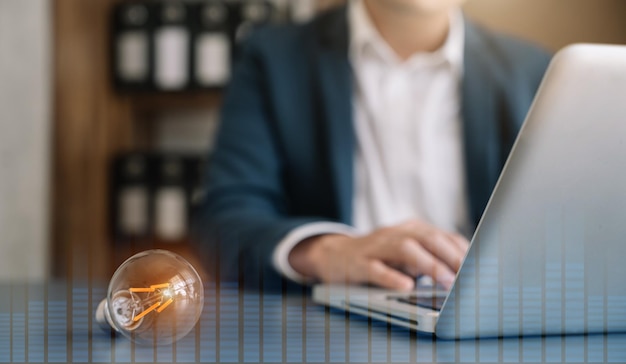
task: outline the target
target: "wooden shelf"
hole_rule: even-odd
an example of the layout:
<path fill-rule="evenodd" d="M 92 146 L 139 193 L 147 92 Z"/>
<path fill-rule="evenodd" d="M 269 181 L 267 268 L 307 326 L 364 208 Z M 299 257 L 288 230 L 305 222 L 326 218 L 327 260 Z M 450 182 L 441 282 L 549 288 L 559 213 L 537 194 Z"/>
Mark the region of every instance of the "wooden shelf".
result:
<path fill-rule="evenodd" d="M 198 91 L 192 91 L 176 93 L 159 93 L 153 92 L 120 94 L 122 98 L 128 100 L 135 112 L 142 113 L 148 113 L 175 110 L 206 109 L 214 109 L 219 107 L 222 101 L 221 90 Z"/>
<path fill-rule="evenodd" d="M 110 237 L 109 225 L 109 169 L 112 156 L 124 151 L 150 147 L 151 121 L 161 113 L 172 110 L 205 110 L 218 107 L 221 102 L 220 90 L 214 90 L 174 93 L 123 93 L 115 90 L 110 77 L 111 66 L 109 20 L 108 16 L 117 0 L 54 0 L 52 4 L 54 23 L 54 160 L 52 228 L 53 232 L 53 275 L 70 279 L 109 279 L 117 264 L 140 247 L 114 245 Z M 157 245 L 177 252 L 192 261 L 196 256 L 188 244 Z M 200 264 L 193 261 L 194 267 Z"/>
<path fill-rule="evenodd" d="M 53 275 L 70 279 L 109 279 L 116 265 L 140 246 L 118 246 L 111 241 L 109 227 L 110 208 L 109 169 L 112 156 L 124 151 L 150 148 L 155 127 L 152 121 L 158 119 L 160 114 L 172 111 L 215 110 L 222 102 L 221 90 L 194 91 L 175 93 L 126 93 L 115 90 L 111 77 L 112 61 L 109 16 L 116 3 L 129 0 L 54 0 L 51 4 L 53 14 L 54 64 L 54 149 L 52 218 L 53 242 Z M 191 260 L 197 257 L 188 244 L 166 246 Z M 318 0 L 321 5 L 343 0 Z"/>

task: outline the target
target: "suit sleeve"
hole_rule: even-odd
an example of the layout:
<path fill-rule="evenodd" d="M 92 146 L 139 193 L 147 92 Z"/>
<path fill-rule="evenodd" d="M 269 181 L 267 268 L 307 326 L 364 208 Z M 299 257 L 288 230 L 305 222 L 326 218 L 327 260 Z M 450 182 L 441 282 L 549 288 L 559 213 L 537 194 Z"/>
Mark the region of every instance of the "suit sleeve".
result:
<path fill-rule="evenodd" d="M 272 266 L 272 254 L 279 241 L 292 230 L 301 225 L 324 220 L 316 217 L 289 217 L 288 199 L 283 184 L 283 160 L 272 114 L 270 84 L 265 78 L 262 58 L 255 48 L 255 42 L 252 38 L 243 49 L 234 71 L 232 80 L 225 96 L 215 148 L 209 165 L 205 198 L 194 220 L 194 238 L 197 242 L 210 271 L 214 269 L 220 280 L 243 280 L 246 286 L 281 284 L 281 277 Z"/>

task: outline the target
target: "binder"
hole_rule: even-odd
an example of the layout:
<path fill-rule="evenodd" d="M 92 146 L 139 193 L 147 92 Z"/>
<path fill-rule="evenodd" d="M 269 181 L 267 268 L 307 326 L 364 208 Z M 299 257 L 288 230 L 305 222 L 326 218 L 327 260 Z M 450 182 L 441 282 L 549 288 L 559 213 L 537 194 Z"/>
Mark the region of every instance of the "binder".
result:
<path fill-rule="evenodd" d="M 110 184 L 110 225 L 114 243 L 139 247 L 157 243 L 173 244 L 187 242 L 189 237 L 190 218 L 196 205 L 203 199 L 207 158 L 202 154 L 187 154 L 172 152 L 133 151 L 116 156 L 111 163 Z"/>
<path fill-rule="evenodd" d="M 157 4 L 156 19 L 156 24 L 154 30 L 154 60 L 155 64 L 154 69 L 154 85 L 157 90 L 170 91 L 178 91 L 183 90 L 189 87 L 190 71 L 190 39 L 189 12 L 188 5 L 181 1 L 164 1 Z"/>
<path fill-rule="evenodd" d="M 154 195 L 154 233 L 156 240 L 164 242 L 179 242 L 186 238 L 188 230 L 189 198 L 190 193 L 188 187 L 186 165 L 184 157 L 173 154 L 163 154 L 159 156 L 157 165 L 158 175 Z"/>
<path fill-rule="evenodd" d="M 192 23 L 193 30 L 192 45 L 192 64 L 194 85 L 199 88 L 216 88 L 224 86 L 229 80 L 231 73 L 232 45 L 233 41 L 231 33 L 232 15 L 231 7 L 223 1 L 213 0 L 195 4 L 192 13 L 194 15 Z"/>
<path fill-rule="evenodd" d="M 236 44 L 244 39 L 257 27 L 283 20 L 289 3 L 285 0 L 136 0 L 120 2 L 114 7 L 112 19 L 112 63 L 114 83 L 118 90 L 135 91 L 179 92 L 195 89 L 212 89 L 224 87 L 230 79 L 233 60 L 236 54 Z M 310 3 L 310 0 L 299 0 L 295 3 Z M 299 8 L 308 8 L 301 4 Z"/>
<path fill-rule="evenodd" d="M 141 153 L 121 154 L 115 158 L 112 165 L 111 190 L 111 218 L 113 229 L 113 234 L 116 241 L 136 240 L 145 239 L 150 235 L 151 225 L 151 201 L 152 197 L 151 182 L 150 159 L 148 155 Z"/>
<path fill-rule="evenodd" d="M 153 43 L 151 35 L 154 21 L 153 7 L 146 3 L 132 2 L 134 3 L 119 3 L 113 10 L 113 18 L 112 53 L 113 75 L 116 88 L 122 90 L 146 90 L 151 87 L 152 61 Z"/>

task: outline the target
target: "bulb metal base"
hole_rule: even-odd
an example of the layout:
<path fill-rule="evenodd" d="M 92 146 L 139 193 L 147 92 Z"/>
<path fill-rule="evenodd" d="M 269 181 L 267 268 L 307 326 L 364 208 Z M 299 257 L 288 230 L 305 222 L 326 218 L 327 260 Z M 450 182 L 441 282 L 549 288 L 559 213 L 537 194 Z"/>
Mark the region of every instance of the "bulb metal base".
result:
<path fill-rule="evenodd" d="M 103 331 L 109 331 L 112 329 L 118 331 L 111 319 L 108 308 L 107 300 L 103 299 L 98 305 L 96 310 L 95 317 L 96 321 Z"/>

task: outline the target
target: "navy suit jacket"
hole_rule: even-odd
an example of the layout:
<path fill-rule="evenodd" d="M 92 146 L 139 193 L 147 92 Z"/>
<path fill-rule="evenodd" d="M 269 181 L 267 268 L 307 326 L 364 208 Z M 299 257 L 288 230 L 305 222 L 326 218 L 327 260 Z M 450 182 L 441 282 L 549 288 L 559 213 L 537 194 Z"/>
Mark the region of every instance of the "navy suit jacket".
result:
<path fill-rule="evenodd" d="M 353 155 L 355 148 L 352 102 L 353 79 L 348 57 L 349 36 L 345 5 L 323 14 L 308 24 L 269 28 L 256 32 L 243 47 L 223 104 L 221 124 L 209 169 L 207 193 L 195 226 L 204 256 L 212 267 L 218 266 L 220 279 L 241 279 L 245 285 L 274 285 L 281 281 L 271 265 L 271 255 L 276 245 L 291 230 L 308 222 L 331 221 L 351 224 L 353 189 Z M 466 32 L 462 89 L 462 113 L 470 215 L 475 223 L 480 217 L 531 103 L 550 58 L 544 51 L 518 40 L 488 31 L 466 21 Z"/>

